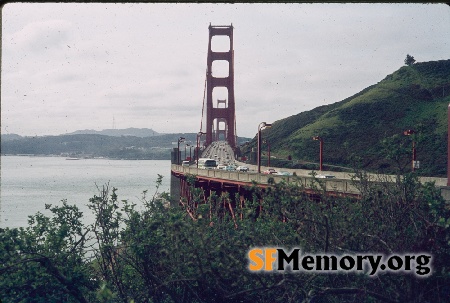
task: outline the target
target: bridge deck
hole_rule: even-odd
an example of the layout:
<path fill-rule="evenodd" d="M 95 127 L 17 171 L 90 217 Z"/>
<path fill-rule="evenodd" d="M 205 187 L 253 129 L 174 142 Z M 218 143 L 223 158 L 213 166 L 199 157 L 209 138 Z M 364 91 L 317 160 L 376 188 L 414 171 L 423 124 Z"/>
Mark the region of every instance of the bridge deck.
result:
<path fill-rule="evenodd" d="M 201 178 L 220 180 L 223 182 L 231 184 L 252 186 L 251 185 L 255 182 L 262 185 L 267 185 L 270 178 L 276 183 L 283 182 L 301 185 L 307 188 L 312 188 L 313 178 L 310 176 L 289 176 L 277 175 L 259 174 L 256 172 L 247 172 L 229 171 L 214 169 L 208 170 L 176 165 L 171 165 L 172 173 L 176 175 L 195 175 Z M 339 179 L 323 179 L 327 191 L 349 194 L 360 194 L 359 190 L 354 186 L 351 180 Z"/>
<path fill-rule="evenodd" d="M 171 167 L 172 174 L 176 177 L 181 177 L 187 175 L 195 175 L 199 179 L 218 182 L 229 185 L 240 186 L 251 186 L 255 182 L 261 186 L 267 187 L 270 177 L 276 183 L 283 182 L 304 186 L 305 189 L 311 189 L 313 184 L 313 177 L 307 174 L 307 170 L 295 170 L 296 174 L 295 176 L 272 175 L 262 174 L 252 171 L 248 172 L 230 171 L 214 169 L 207 170 L 203 169 L 199 169 L 194 166 L 187 167 L 173 164 Z M 352 196 L 359 195 L 360 192 L 351 179 L 352 175 L 348 173 L 338 173 L 342 176 L 337 176 L 333 179 L 320 179 L 326 191 L 332 194 L 348 195 Z M 419 181 L 424 182 L 432 181 L 441 191 L 441 193 L 445 200 L 450 201 L 450 187 L 446 187 L 446 178 L 432 178 L 424 177 Z M 384 176 L 384 180 L 391 180 L 395 180 L 395 176 Z M 375 182 L 379 180 L 374 174 L 371 179 Z M 246 165 L 251 167 L 251 165 Z"/>
<path fill-rule="evenodd" d="M 216 141 L 209 145 L 202 154 L 202 157 L 216 159 L 220 163 L 226 163 L 231 162 L 237 165 L 241 165 L 249 167 L 251 171 L 257 171 L 257 166 L 236 161 L 234 157 L 233 151 L 226 141 Z M 429 182 L 434 182 L 436 186 L 441 187 L 447 187 L 447 178 L 425 177 L 419 177 L 420 182 L 424 183 Z M 281 168 L 273 167 L 276 171 L 284 171 L 288 172 L 292 174 L 295 172 L 297 176 L 311 177 L 311 170 L 297 169 Z M 316 171 L 317 174 L 335 175 L 336 179 L 341 179 L 350 180 L 354 174 L 347 172 L 342 172 L 326 171 L 320 172 Z M 376 180 L 380 179 L 380 175 L 368 173 L 368 177 L 372 180 Z M 383 175 L 382 178 L 388 180 L 395 180 L 396 176 L 394 175 Z M 265 170 L 270 167 L 261 165 L 261 171 Z"/>
<path fill-rule="evenodd" d="M 208 146 L 206 148 L 202 153 L 202 158 L 209 158 L 217 160 L 220 163 L 224 163 L 222 164 L 229 163 L 233 163 L 235 162 L 233 149 L 231 147 L 226 141 L 214 141 Z"/>

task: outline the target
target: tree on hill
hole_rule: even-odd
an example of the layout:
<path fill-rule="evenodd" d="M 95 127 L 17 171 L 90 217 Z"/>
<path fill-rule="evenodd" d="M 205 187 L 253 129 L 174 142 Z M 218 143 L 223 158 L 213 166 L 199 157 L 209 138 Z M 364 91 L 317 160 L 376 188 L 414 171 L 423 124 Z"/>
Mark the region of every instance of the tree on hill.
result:
<path fill-rule="evenodd" d="M 413 65 L 416 61 L 413 56 L 412 56 L 408 54 L 407 55 L 404 61 L 406 65 L 410 66 Z"/>

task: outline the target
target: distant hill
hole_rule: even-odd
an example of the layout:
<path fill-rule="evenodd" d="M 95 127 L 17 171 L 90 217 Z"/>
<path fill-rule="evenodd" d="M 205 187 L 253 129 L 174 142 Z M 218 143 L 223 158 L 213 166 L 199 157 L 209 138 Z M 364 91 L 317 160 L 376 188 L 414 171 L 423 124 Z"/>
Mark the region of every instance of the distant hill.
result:
<path fill-rule="evenodd" d="M 1 136 L 1 140 L 4 141 L 14 140 L 22 138 L 20 135 L 14 134 L 2 134 Z"/>
<path fill-rule="evenodd" d="M 85 134 L 96 134 L 110 136 L 114 136 L 118 137 L 123 136 L 129 136 L 142 137 L 140 138 L 162 135 L 158 133 L 151 129 L 145 128 L 128 128 L 126 129 L 107 129 L 99 131 L 93 130 L 78 130 L 74 132 L 66 134 L 68 135 Z"/>
<path fill-rule="evenodd" d="M 51 136 L 25 137 L 16 140 L 4 141 L 1 142 L 1 153 L 14 155 L 21 154 L 46 155 L 60 155 L 82 157 L 105 157 L 119 159 L 170 159 L 170 154 L 171 150 L 174 146 L 172 142 L 176 142 L 179 137 L 183 136 L 191 140 L 195 140 L 195 134 L 169 134 L 150 137 L 120 136 L 111 136 L 95 134 L 65 134 L 67 135 Z"/>
<path fill-rule="evenodd" d="M 331 165 L 362 168 L 373 172 L 394 173 L 400 168 L 406 171 L 410 168 L 413 137 L 403 135 L 404 130 L 411 129 L 416 131 L 414 138 L 417 150 L 417 158 L 420 162 L 420 169 L 416 171 L 422 175 L 445 176 L 447 169 L 447 111 L 450 101 L 450 60 L 415 63 L 410 66 L 404 66 L 386 77 L 381 81 L 344 100 L 291 116 L 273 123 L 271 128 L 264 131 L 263 137 L 269 140 L 272 150 L 272 155 L 285 159 L 289 157 L 302 163 L 319 161 L 319 142 L 311 140 L 313 136 L 321 136 L 324 141 L 323 161 L 325 165 Z M 244 151 L 244 154 L 250 154 L 250 148 L 257 146 L 255 137 Z M 308 167 L 317 169 L 317 165 Z"/>
<path fill-rule="evenodd" d="M 4 135 L 2 135 L 1 146 L 1 151 L 2 155 L 32 154 L 33 155 L 58 155 L 80 157 L 104 157 L 116 159 L 138 159 L 169 160 L 172 148 L 177 147 L 178 138 L 183 137 L 188 146 L 183 143 L 180 144 L 180 149 L 188 156 L 192 148 L 196 146 L 197 133 L 180 133 L 176 134 L 161 134 L 147 137 L 127 136 L 112 136 L 96 134 L 70 134 L 54 136 L 20 137 L 14 140 L 4 140 Z M 242 143 L 249 140 L 249 138 L 238 138 L 238 142 Z"/>

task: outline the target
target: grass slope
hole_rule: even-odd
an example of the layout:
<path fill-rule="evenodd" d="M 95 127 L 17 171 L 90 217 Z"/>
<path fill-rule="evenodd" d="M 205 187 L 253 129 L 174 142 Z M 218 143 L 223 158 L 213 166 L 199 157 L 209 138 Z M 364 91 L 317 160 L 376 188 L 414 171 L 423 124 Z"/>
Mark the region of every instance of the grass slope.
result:
<path fill-rule="evenodd" d="M 417 158 L 421 163 L 421 168 L 418 172 L 423 175 L 446 176 L 447 154 L 447 108 L 450 102 L 450 59 L 440 61 L 424 62 L 402 67 L 381 81 L 346 99 L 336 103 L 319 107 L 275 122 L 272 127 L 265 132 L 264 137 L 269 139 L 274 155 L 285 158 L 289 155 L 294 159 L 315 162 L 319 161 L 318 142 L 311 139 L 312 136 L 321 136 L 324 141 L 324 163 L 332 165 L 351 166 L 359 159 L 358 166 L 367 170 L 387 173 L 396 171 L 398 164 L 387 156 L 390 150 L 403 149 L 403 159 L 398 160 L 408 164 L 411 158 L 412 137 L 402 136 L 404 130 L 413 129 L 417 131 L 415 138 L 417 150 Z M 391 140 L 391 146 L 382 145 L 383 140 Z M 256 141 L 254 139 L 251 145 L 255 146 Z"/>

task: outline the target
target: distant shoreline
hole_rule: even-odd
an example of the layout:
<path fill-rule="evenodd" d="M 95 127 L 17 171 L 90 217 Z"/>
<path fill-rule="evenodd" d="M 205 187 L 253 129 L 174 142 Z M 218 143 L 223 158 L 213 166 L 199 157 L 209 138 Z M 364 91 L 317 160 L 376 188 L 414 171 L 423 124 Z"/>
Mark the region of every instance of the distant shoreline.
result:
<path fill-rule="evenodd" d="M 120 158 L 100 157 L 93 157 L 83 156 L 79 157 L 73 156 L 51 155 L 41 154 L 0 154 L 1 157 L 8 157 L 12 156 L 23 157 L 45 157 L 66 158 L 76 158 L 80 160 L 92 160 L 90 159 L 99 160 L 136 160 L 157 161 L 170 161 L 170 159 L 136 159 L 128 158 L 130 159 L 124 158 Z"/>

